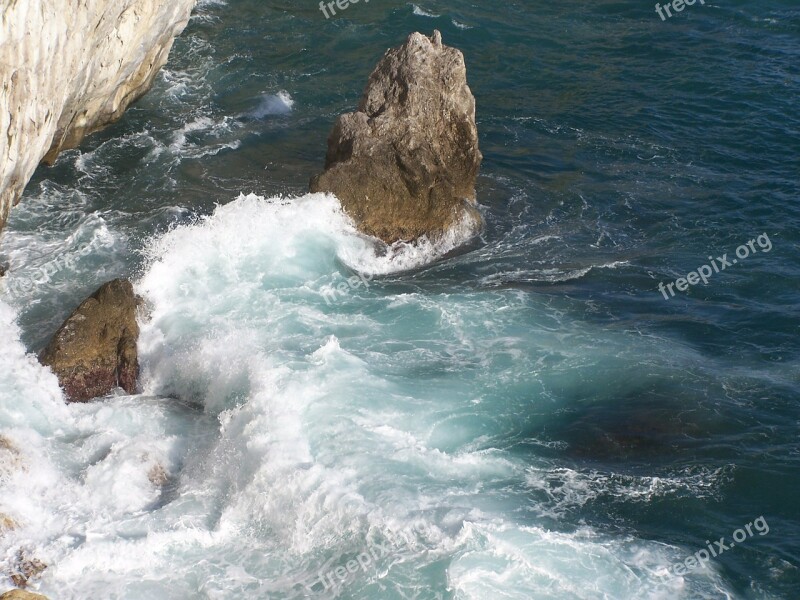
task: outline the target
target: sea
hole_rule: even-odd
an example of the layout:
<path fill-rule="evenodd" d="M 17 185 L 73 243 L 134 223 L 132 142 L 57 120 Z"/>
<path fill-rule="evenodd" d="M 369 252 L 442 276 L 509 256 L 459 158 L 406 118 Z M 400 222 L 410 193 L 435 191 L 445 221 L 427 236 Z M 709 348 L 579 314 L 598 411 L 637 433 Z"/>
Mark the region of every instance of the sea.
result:
<path fill-rule="evenodd" d="M 153 88 L 117 122 L 36 172 L 0 239 L 0 262 L 9 266 L 0 289 L 0 571 L 47 566 L 28 586 L 53 600 L 324 599 L 392 600 L 689 599 L 800 599 L 800 6 L 796 0 L 699 0 L 662 19 L 651 2 L 610 0 L 362 1 L 328 16 L 311 0 L 201 0 Z M 477 238 L 454 230 L 445 239 L 383 247 L 359 233 L 334 196 L 307 193 L 309 179 L 323 169 L 327 135 L 338 115 L 355 109 L 369 74 L 385 52 L 416 32 L 437 31 L 465 56 L 484 158 L 476 191 L 486 226 Z M 142 297 L 140 393 L 67 406 L 53 374 L 37 364 L 36 355 L 80 301 L 115 277 L 129 277 Z"/>

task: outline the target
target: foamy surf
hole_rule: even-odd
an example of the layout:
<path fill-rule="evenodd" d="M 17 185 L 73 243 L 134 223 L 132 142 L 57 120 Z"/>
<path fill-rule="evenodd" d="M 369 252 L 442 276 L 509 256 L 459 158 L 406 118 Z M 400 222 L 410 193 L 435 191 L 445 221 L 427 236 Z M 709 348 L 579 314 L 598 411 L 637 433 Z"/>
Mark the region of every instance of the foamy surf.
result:
<path fill-rule="evenodd" d="M 269 116 L 273 116 L 286 115 L 291 113 L 294 105 L 294 101 L 289 93 L 285 91 L 280 91 L 275 94 L 265 94 L 261 96 L 258 106 L 249 113 L 249 116 L 258 119 L 262 119 Z"/>
<path fill-rule="evenodd" d="M 417 16 L 420 16 L 428 18 L 438 18 L 440 15 L 429 12 L 419 6 L 415 4 L 411 4 L 412 9 L 412 13 Z"/>
<path fill-rule="evenodd" d="M 518 600 L 537 598 L 645 598 L 653 600 L 668 600 L 687 597 L 705 599 L 732 597 L 718 573 L 708 570 L 700 581 L 689 584 L 685 579 L 667 572 L 661 565 L 683 559 L 680 548 L 650 544 L 632 538 L 606 536 L 590 528 L 581 528 L 573 532 L 563 533 L 537 527 L 522 527 L 501 523 L 467 524 L 461 534 L 472 541 L 471 547 L 454 559 L 448 570 L 448 580 L 458 599 L 471 600 L 500 597 Z"/>
<path fill-rule="evenodd" d="M 241 253 L 264 251 L 251 243 L 250 239 L 259 239 L 276 245 L 277 250 L 291 256 L 303 246 L 310 237 L 309 246 L 326 245 L 332 248 L 339 262 L 348 268 L 371 276 L 392 274 L 420 268 L 443 257 L 474 237 L 474 223 L 467 213 L 448 232 L 434 240 L 424 237 L 415 242 L 400 242 L 390 245 L 360 233 L 350 218 L 343 212 L 337 199 L 333 195 L 311 194 L 294 199 L 277 197 L 268 199 L 250 194 L 241 196 L 234 202 L 218 207 L 213 216 L 203 219 L 208 228 L 197 230 L 192 226 L 180 227 L 163 238 L 153 242 L 145 252 L 152 258 L 163 254 L 166 245 L 179 243 L 187 236 L 202 237 L 217 245 L 222 252 L 232 252 L 230 248 L 222 248 L 233 244 Z M 237 228 L 249 234 L 237 238 L 232 234 Z M 241 243 L 247 244 L 247 248 L 241 247 Z"/>
<path fill-rule="evenodd" d="M 20 548 L 49 566 L 35 586 L 55 598 L 149 599 L 168 590 L 172 597 L 334 598 L 344 593 L 357 597 L 402 598 L 447 586 L 458 598 L 540 597 L 553 590 L 579 597 L 672 597 L 689 589 L 698 598 L 720 585 L 716 573 L 706 572 L 684 581 L 665 570 L 684 550 L 633 538 L 612 537 L 592 529 L 556 532 L 508 513 L 502 496 L 519 494 L 518 503 L 545 485 L 525 461 L 491 445 L 491 437 L 479 434 L 488 421 L 509 419 L 504 399 L 493 397 L 498 373 L 516 377 L 536 370 L 535 355 L 553 356 L 571 351 L 561 340 L 587 334 L 559 327 L 559 337 L 540 330 L 533 347 L 518 337 L 518 323 L 539 319 L 517 293 L 497 291 L 455 295 L 391 294 L 374 278 L 331 299 L 323 292 L 350 280 L 353 269 L 397 274 L 437 259 L 463 240 L 458 232 L 441 244 L 400 245 L 391 252 L 375 253 L 375 240 L 361 236 L 333 196 L 318 194 L 291 199 L 242 196 L 208 216 L 152 239 L 145 249 L 146 266 L 135 287 L 146 299 L 149 315 L 141 324 L 142 397 L 114 397 L 90 404 L 65 406 L 53 376 L 23 350 L 10 308 L 0 313 L 10 339 L 0 415 L 3 433 L 16 450 L 0 482 L 4 508 L 19 526 L 0 543 L 10 569 Z M 572 477 L 568 495 L 548 489 L 555 511 L 568 509 L 577 496 L 640 494 L 647 482 L 621 483 L 613 477 Z M 363 564 L 351 578 L 336 580 L 336 569 L 360 556 Z M 608 340 L 619 351 L 639 353 L 629 339 Z M 691 489 L 677 474 L 669 489 Z M 514 357 L 514 374 L 499 367 Z M 32 398 L 20 409 L 16 393 Z"/>

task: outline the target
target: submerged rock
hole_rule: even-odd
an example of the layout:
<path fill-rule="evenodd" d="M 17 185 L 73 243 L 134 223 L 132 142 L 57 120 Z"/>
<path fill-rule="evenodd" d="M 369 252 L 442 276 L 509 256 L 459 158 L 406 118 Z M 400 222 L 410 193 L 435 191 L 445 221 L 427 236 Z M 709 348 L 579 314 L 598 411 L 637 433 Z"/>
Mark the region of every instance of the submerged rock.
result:
<path fill-rule="evenodd" d="M 311 192 L 331 192 L 339 198 L 344 209 L 364 233 L 377 237 L 390 244 L 401 240 L 410 241 L 425 236 L 435 239 L 455 225 L 463 223 L 477 233 L 483 221 L 475 207 L 475 184 L 482 156 L 479 150 L 474 98 L 467 84 L 464 57 L 460 51 L 443 45 L 438 30 L 430 38 L 414 32 L 401 47 L 388 51 L 371 75 L 356 112 L 340 116 L 329 137 L 325 171 L 311 180 Z"/>
<path fill-rule="evenodd" d="M 0 3 L 0 163 L 0 230 L 4 225 L 10 209 L 19 199 L 26 184 L 41 161 L 52 163 L 60 151 L 77 146 L 86 135 L 118 119 L 129 105 L 149 89 L 158 71 L 166 61 L 175 37 L 184 29 L 196 0 L 84 0 L 67 3 L 62 0 L 7 0 Z"/>
<path fill-rule="evenodd" d="M 15 520 L 6 514 L 4 513 L 0 513 L 0 536 L 9 531 L 15 530 L 18 526 Z"/>
<path fill-rule="evenodd" d="M 0 478 L 6 477 L 20 470 L 27 470 L 27 466 L 21 455 L 20 451 L 14 443 L 5 436 L 0 436 Z"/>
<path fill-rule="evenodd" d="M 22 550 L 18 550 L 13 572 L 10 577 L 13 584 L 19 588 L 25 588 L 28 584 L 30 580 L 36 578 L 47 569 L 47 565 Z"/>
<path fill-rule="evenodd" d="M 77 308 L 56 333 L 49 344 L 40 354 L 40 362 L 54 371 L 70 402 L 83 402 L 108 394 L 118 386 L 130 394 L 135 393 L 139 370 L 137 348 L 139 329 L 136 319 L 136 315 L 140 300 L 134 293 L 131 283 L 123 279 L 117 279 L 103 285 Z"/>

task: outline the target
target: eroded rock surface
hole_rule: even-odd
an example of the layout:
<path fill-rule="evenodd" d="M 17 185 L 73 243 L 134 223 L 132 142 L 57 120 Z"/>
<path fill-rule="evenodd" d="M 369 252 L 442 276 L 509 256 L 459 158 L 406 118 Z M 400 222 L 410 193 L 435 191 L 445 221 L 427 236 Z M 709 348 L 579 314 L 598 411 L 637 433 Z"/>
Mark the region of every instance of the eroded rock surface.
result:
<path fill-rule="evenodd" d="M 106 395 L 119 386 L 129 394 L 135 393 L 139 369 L 137 347 L 139 331 L 136 316 L 140 300 L 134 293 L 131 282 L 123 279 L 117 279 L 102 286 L 76 309 L 56 333 L 49 344 L 40 354 L 40 362 L 54 371 L 70 402 L 83 402 Z"/>
<path fill-rule="evenodd" d="M 184 29 L 196 0 L 82 0 L 78 3 L 59 0 L 0 0 L 0 230 L 4 226 L 11 208 L 19 199 L 26 184 L 42 160 L 52 163 L 61 150 L 74 147 L 88 134 L 119 118 L 130 104 L 148 90 L 157 72 L 166 61 L 174 39 Z"/>
<path fill-rule="evenodd" d="M 460 51 L 443 45 L 439 31 L 430 38 L 414 32 L 401 47 L 388 51 L 371 75 L 357 111 L 340 116 L 329 137 L 325 171 L 310 181 L 311 192 L 333 192 L 361 231 L 391 244 L 399 240 L 410 241 L 426 235 L 433 240 L 458 223 L 464 223 L 476 231 L 481 227 L 481 216 L 475 208 L 475 183 L 482 157 L 478 147 L 478 135 L 475 117 L 475 100 L 467 84 L 465 61 Z"/>

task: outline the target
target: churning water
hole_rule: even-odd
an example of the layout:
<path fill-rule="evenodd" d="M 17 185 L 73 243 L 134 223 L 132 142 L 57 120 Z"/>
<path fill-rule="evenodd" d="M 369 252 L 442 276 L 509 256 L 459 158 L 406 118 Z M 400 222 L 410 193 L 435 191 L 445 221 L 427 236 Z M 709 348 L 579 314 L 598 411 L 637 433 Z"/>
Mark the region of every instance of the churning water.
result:
<path fill-rule="evenodd" d="M 38 171 L 3 235 L 1 250 L 12 267 L 0 296 L 0 510 L 19 524 L 0 538 L 4 569 L 12 569 L 21 551 L 50 565 L 34 586 L 54 599 L 339 598 L 370 599 L 795 598 L 800 587 L 800 337 L 798 156 L 800 152 L 800 11 L 793 0 L 721 0 L 695 5 L 663 23 L 647 2 L 489 2 L 372 0 L 327 21 L 313 2 L 202 1 L 153 91 L 113 126 Z M 308 178 L 322 168 L 327 134 L 337 114 L 353 109 L 373 64 L 410 32 L 436 29 L 465 53 L 485 158 L 477 194 L 488 225 L 481 238 L 459 247 L 459 231 L 442 244 L 401 247 L 382 253 L 357 233 L 332 196 L 305 194 Z M 105 280 L 131 276 L 150 311 L 140 339 L 143 394 L 66 407 L 54 377 L 32 358 L 75 305 Z M 774 246 L 667 301 L 657 288 L 764 233 Z M 770 527 L 691 572 L 676 575 L 673 565 L 763 515 Z"/>

